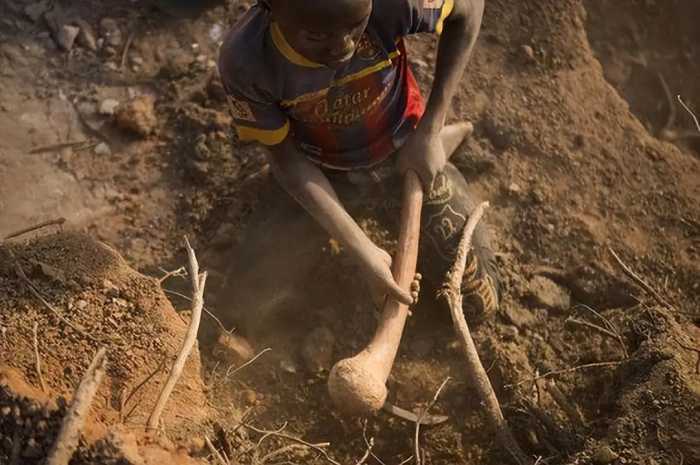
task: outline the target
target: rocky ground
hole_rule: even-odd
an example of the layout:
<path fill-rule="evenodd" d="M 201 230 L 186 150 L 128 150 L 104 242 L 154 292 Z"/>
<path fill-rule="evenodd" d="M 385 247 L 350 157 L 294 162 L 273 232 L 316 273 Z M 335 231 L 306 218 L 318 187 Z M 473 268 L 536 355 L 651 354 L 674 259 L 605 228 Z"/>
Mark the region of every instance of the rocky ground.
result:
<path fill-rule="evenodd" d="M 397 464 L 413 455 L 413 425 L 385 413 L 364 422 L 342 418 L 334 411 L 325 387 L 328 366 L 364 346 L 376 323 L 370 302 L 344 251 L 331 241 L 318 251 L 318 277 L 298 295 L 281 302 L 260 297 L 258 330 L 240 327 L 233 337 L 221 332 L 246 320 L 226 310 L 236 286 L 225 278 L 231 250 L 268 180 L 260 148 L 239 143 L 232 133 L 214 60 L 223 32 L 248 6 L 245 1 L 212 2 L 197 8 L 167 2 L 8 0 L 0 4 L 0 236 L 54 217 L 67 217 L 66 233 L 56 234 L 50 228 L 0 244 L 0 464 L 40 463 L 53 439 L 66 404 L 98 346 L 106 344 L 111 364 L 74 463 L 217 463 L 203 441 L 206 436 L 235 463 L 357 463 L 373 440 L 371 463 Z M 510 2 L 488 1 L 482 36 L 449 118 L 474 120 L 477 131 L 455 160 L 476 195 L 492 202 L 486 219 L 495 230 L 506 294 L 498 317 L 475 329 L 476 344 L 507 417 L 526 453 L 549 464 L 700 464 L 700 273 L 700 150 L 692 116 L 679 105 L 677 94 L 692 108 L 700 106 L 700 8 L 691 0 L 563 0 Z M 432 411 L 450 417 L 445 424 L 421 429 L 424 464 L 508 463 L 508 456 L 495 444 L 463 368 L 463 361 L 446 313 L 425 297 L 409 323 L 389 385 L 391 401 L 414 411 L 426 406 L 445 377 L 452 377 Z M 189 295 L 188 280 L 175 276 L 161 282 L 156 279 L 184 264 L 182 235 L 188 235 L 210 275 L 206 305 L 222 322 L 205 315 L 199 345 L 167 410 L 162 433 L 145 435 L 143 425 L 189 320 L 190 303 L 173 293 Z M 410 40 L 412 63 L 423 88 L 429 90 L 435 46 L 430 36 Z M 360 221 L 376 240 L 390 247 L 394 238 L 369 217 Z M 610 249 L 659 296 L 645 292 L 622 269 Z M 44 390 L 36 372 L 33 332 L 35 322 L 44 380 Z M 40 302 L 17 271 L 18 263 L 38 292 L 63 319 Z M 311 447 L 265 431 L 285 427 L 284 432 L 322 446 Z M 252 365 L 237 370 L 246 359 L 268 348 Z M 127 403 L 128 394 L 149 376 L 150 380 Z"/>

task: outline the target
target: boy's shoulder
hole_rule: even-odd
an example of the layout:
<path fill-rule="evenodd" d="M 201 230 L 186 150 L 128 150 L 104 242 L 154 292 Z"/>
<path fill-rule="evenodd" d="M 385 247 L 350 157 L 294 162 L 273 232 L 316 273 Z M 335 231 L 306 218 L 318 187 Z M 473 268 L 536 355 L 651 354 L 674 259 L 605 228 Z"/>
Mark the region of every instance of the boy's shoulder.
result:
<path fill-rule="evenodd" d="M 226 35 L 219 51 L 219 70 L 225 86 L 234 88 L 239 92 L 246 90 L 240 88 L 242 84 L 255 82 L 257 88 L 264 88 L 266 79 L 275 75 L 274 66 L 268 54 L 267 36 L 270 25 L 269 13 L 259 6 L 254 6 L 232 27 Z"/>

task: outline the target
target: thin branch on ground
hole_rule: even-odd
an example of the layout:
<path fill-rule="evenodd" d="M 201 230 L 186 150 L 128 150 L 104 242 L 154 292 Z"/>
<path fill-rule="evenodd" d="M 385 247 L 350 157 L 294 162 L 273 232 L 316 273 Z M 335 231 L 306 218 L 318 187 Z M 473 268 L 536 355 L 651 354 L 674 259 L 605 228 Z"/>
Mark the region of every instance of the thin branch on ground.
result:
<path fill-rule="evenodd" d="M 582 308 L 592 313 L 600 319 L 605 325 L 617 338 L 626 358 L 629 358 L 627 347 L 617 327 L 608 319 L 596 310 L 585 304 L 578 304 L 573 308 Z"/>
<path fill-rule="evenodd" d="M 120 69 L 124 69 L 126 65 L 126 61 L 128 53 L 135 36 L 135 31 L 132 30 L 129 34 L 125 43 L 122 53 L 120 63 Z"/>
<path fill-rule="evenodd" d="M 570 323 L 590 328 L 595 330 L 603 334 L 613 338 L 619 343 L 623 352 L 625 359 L 629 358 L 629 356 L 625 345 L 619 333 L 610 330 L 585 320 L 580 320 L 572 317 L 568 317 L 565 321 L 565 323 Z"/>
<path fill-rule="evenodd" d="M 624 363 L 624 359 L 619 361 L 600 362 L 585 364 L 565 369 L 555 370 L 533 377 L 521 381 L 515 384 L 508 384 L 503 387 L 507 388 L 511 388 L 520 386 L 526 383 L 533 382 L 543 379 L 563 374 L 566 374 L 582 370 L 591 368 L 610 367 L 617 366 Z"/>
<path fill-rule="evenodd" d="M 235 329 L 227 330 L 219 318 L 213 313 L 204 305 L 203 310 L 206 315 L 215 321 L 222 331 L 229 334 L 233 334 L 234 330 Z M 183 299 L 191 303 L 193 299 L 183 294 L 166 288 L 162 288 L 165 293 L 168 294 L 174 295 Z"/>
<path fill-rule="evenodd" d="M 96 354 L 81 381 L 80 385 L 76 391 L 70 407 L 63 420 L 61 428 L 55 441 L 46 459 L 46 465 L 68 465 L 78 445 L 82 429 L 90 409 L 90 406 L 95 395 L 105 374 L 107 361 L 106 348 L 102 347 Z"/>
<path fill-rule="evenodd" d="M 380 458 L 373 453 L 374 443 L 374 438 L 368 438 L 366 434 L 367 421 L 366 418 L 363 422 L 363 433 L 362 431 L 363 440 L 369 452 L 369 455 L 381 465 L 387 465 Z"/>
<path fill-rule="evenodd" d="M 68 148 L 72 148 L 91 144 L 87 139 L 82 141 L 77 141 L 52 144 L 35 148 L 29 151 L 29 154 L 33 155 L 42 153 L 51 152 L 62 150 Z"/>
<path fill-rule="evenodd" d="M 121 402 L 119 414 L 120 416 L 120 423 L 124 423 L 128 419 L 138 406 L 138 401 L 129 411 L 125 416 L 123 413 L 124 409 L 129 402 L 136 394 L 142 388 L 166 366 L 167 356 L 162 359 L 162 360 L 156 368 L 156 369 L 146 376 L 146 378 L 133 388 L 129 394 L 125 396 L 122 402 Z"/>
<path fill-rule="evenodd" d="M 224 458 L 221 454 L 215 447 L 211 441 L 208 436 L 205 435 L 204 439 L 206 444 L 208 448 L 219 464 L 220 465 L 230 465 L 230 462 Z"/>
<path fill-rule="evenodd" d="M 162 277 L 158 279 L 159 284 L 162 285 L 164 281 L 165 281 L 172 277 L 183 277 L 183 278 L 187 277 L 186 271 L 186 267 L 181 267 L 175 270 L 169 271 L 168 271 L 161 269 L 164 273 Z"/>
<path fill-rule="evenodd" d="M 194 251 L 190 245 L 189 241 L 185 237 L 185 244 L 188 255 L 188 268 L 191 279 L 193 291 L 192 316 L 184 341 L 177 357 L 173 365 L 166 383 L 165 383 L 147 423 L 147 429 L 152 430 L 157 430 L 162 412 L 168 399 L 179 379 L 184 369 L 185 364 L 195 344 L 201 319 L 202 309 L 204 305 L 204 292 L 206 283 L 207 273 L 203 272 L 200 276 L 199 269 L 199 265 Z"/>
<path fill-rule="evenodd" d="M 550 379 L 546 385 L 547 390 L 556 403 L 559 405 L 569 418 L 575 425 L 576 429 L 583 430 L 586 426 L 585 420 L 578 406 L 569 399 L 559 388 L 554 380 Z"/>
<path fill-rule="evenodd" d="M 256 446 L 259 447 L 263 440 L 269 437 L 275 437 L 298 443 L 323 455 L 326 460 L 334 465 L 342 465 L 332 458 L 324 448 L 330 445 L 329 443 L 312 444 L 297 437 L 283 432 L 286 427 L 286 423 L 279 429 L 272 431 L 260 429 L 244 422 L 242 426 L 255 432 L 263 435 Z"/>
<path fill-rule="evenodd" d="M 366 450 L 362 457 L 354 465 L 363 465 L 371 455 L 374 447 L 374 438 L 367 439 L 366 433 L 367 425 L 367 419 L 363 419 L 363 429 L 362 433 L 364 441 L 366 445 Z"/>
<path fill-rule="evenodd" d="M 420 443 L 419 445 L 420 429 L 421 423 L 424 418 L 432 407 L 436 404 L 439 396 L 442 391 L 450 380 L 452 378 L 448 377 L 441 384 L 433 397 L 432 401 L 428 404 L 426 408 L 422 410 L 416 422 L 414 434 L 414 455 L 416 459 L 416 465 L 422 465 Z"/>
<path fill-rule="evenodd" d="M 19 261 L 14 254 L 9 248 L 8 252 L 15 265 L 15 271 L 22 281 L 24 281 L 31 293 L 58 319 L 72 329 L 84 337 L 91 340 L 96 343 L 101 343 L 98 339 L 79 328 L 73 324 L 59 313 L 41 294 L 30 279 L 27 276 Z"/>
<path fill-rule="evenodd" d="M 35 367 L 41 387 L 41 388 L 44 393 L 49 393 L 44 379 L 42 374 L 41 365 L 41 359 L 39 351 L 38 334 L 38 322 L 34 322 L 33 327 L 33 341 L 35 356 Z"/>
<path fill-rule="evenodd" d="M 439 295 L 445 299 L 449 307 L 456 334 L 460 340 L 465 358 L 467 371 L 467 378 L 472 380 L 491 426 L 495 432 L 498 443 L 507 450 L 514 460 L 520 465 L 532 462 L 522 450 L 513 435 L 504 417 L 499 403 L 487 374 L 481 362 L 462 309 L 463 297 L 461 291 L 461 286 L 466 264 L 467 256 L 471 248 L 472 237 L 479 222 L 489 204 L 485 201 L 472 212 L 464 230 L 458 249 L 455 261 L 447 276 Z"/>
<path fill-rule="evenodd" d="M 36 231 L 43 228 L 56 225 L 57 226 L 62 226 L 66 222 L 66 218 L 58 218 L 47 221 L 16 231 L 5 236 L 4 241 L 10 240 L 31 232 Z M 2 245 L 3 241 L 0 241 L 0 245 Z"/>
<path fill-rule="evenodd" d="M 648 284 L 625 264 L 619 256 L 610 246 L 608 249 L 618 264 L 628 277 L 629 277 L 640 287 L 645 291 L 653 296 L 659 305 L 663 306 L 675 311 L 677 309 L 667 301 L 653 288 Z"/>
<path fill-rule="evenodd" d="M 679 102 L 683 107 L 690 115 L 693 120 L 698 131 L 699 133 L 700 131 L 700 122 L 695 114 L 683 100 L 680 95 L 677 95 L 677 99 Z"/>
<path fill-rule="evenodd" d="M 228 380 L 228 378 L 238 372 L 254 363 L 256 360 L 266 353 L 273 349 L 268 347 L 264 349 L 248 361 L 233 370 L 233 366 L 229 367 L 229 368 L 224 376 L 224 381 Z"/>

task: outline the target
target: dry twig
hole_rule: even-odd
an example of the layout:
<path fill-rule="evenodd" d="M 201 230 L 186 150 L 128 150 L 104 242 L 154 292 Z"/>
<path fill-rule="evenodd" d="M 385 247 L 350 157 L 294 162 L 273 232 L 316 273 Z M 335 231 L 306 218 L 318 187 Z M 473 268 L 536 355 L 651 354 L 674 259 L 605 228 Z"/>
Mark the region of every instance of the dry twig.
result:
<path fill-rule="evenodd" d="M 162 277 L 158 279 L 159 284 L 162 285 L 164 281 L 165 281 L 172 277 L 183 277 L 183 278 L 187 276 L 185 267 L 181 267 L 175 270 L 169 271 L 168 271 L 161 269 L 164 273 Z"/>
<path fill-rule="evenodd" d="M 504 417 L 499 403 L 487 374 L 481 362 L 462 310 L 462 303 L 461 284 L 465 270 L 467 255 L 471 248 L 471 242 L 474 231 L 489 204 L 485 201 L 472 212 L 461 239 L 454 265 L 448 273 L 440 295 L 445 298 L 448 304 L 456 332 L 460 340 L 465 357 L 468 379 L 472 380 L 482 403 L 485 407 L 487 417 L 495 431 L 498 442 L 505 448 L 519 465 L 531 462 L 517 443 Z"/>
<path fill-rule="evenodd" d="M 124 396 L 121 402 L 119 414 L 120 416 L 120 423 L 125 422 L 131 415 L 138 406 L 138 401 L 129 411 L 125 416 L 123 413 L 124 409 L 129 402 L 136 393 L 143 387 L 164 368 L 168 357 L 164 357 L 163 359 L 153 372 L 147 375 L 147 377 L 134 387 L 128 395 Z"/>
<path fill-rule="evenodd" d="M 422 410 L 420 414 L 416 423 L 414 434 L 414 455 L 416 459 L 416 465 L 422 465 L 421 455 L 421 451 L 419 442 L 420 430 L 421 423 L 423 419 L 429 411 L 436 403 L 440 394 L 450 380 L 450 377 L 447 377 L 440 386 L 436 392 L 432 400 L 425 409 Z"/>
<path fill-rule="evenodd" d="M 192 318 L 179 353 L 173 365 L 168 378 L 164 385 L 154 408 L 148 420 L 147 429 L 154 430 L 158 428 L 160 417 L 167 401 L 181 375 L 187 360 L 195 343 L 201 319 L 202 310 L 204 302 L 204 293 L 207 275 L 206 271 L 200 275 L 199 270 L 199 265 L 194 251 L 191 247 L 189 241 L 185 237 L 185 243 L 188 254 L 189 266 L 188 268 L 192 283 L 193 291 Z"/>
<path fill-rule="evenodd" d="M 230 330 L 227 330 L 219 318 L 215 315 L 204 305 L 202 308 L 205 314 L 216 322 L 220 329 L 226 333 L 231 334 L 234 332 L 234 329 Z M 183 294 L 166 288 L 162 288 L 165 293 L 168 294 L 174 295 L 183 299 L 187 301 L 192 302 L 191 298 L 186 296 Z"/>
<path fill-rule="evenodd" d="M 324 458 L 330 463 L 334 465 L 342 465 L 332 458 L 324 448 L 329 446 L 329 443 L 325 443 L 313 444 L 294 436 L 283 432 L 286 427 L 286 423 L 279 429 L 272 431 L 260 429 L 246 423 L 243 423 L 243 427 L 263 435 L 257 443 L 258 448 L 262 442 L 269 437 L 276 437 L 298 443 L 323 455 Z"/>
<path fill-rule="evenodd" d="M 248 361 L 233 370 L 233 366 L 229 367 L 229 368 L 224 376 L 224 382 L 231 376 L 243 369 L 252 364 L 259 358 L 266 353 L 273 349 L 268 347 L 268 348 L 264 349 Z"/>
<path fill-rule="evenodd" d="M 207 446 L 212 454 L 220 465 L 230 465 L 229 461 L 224 458 L 221 454 L 215 447 L 207 435 L 204 438 Z"/>
<path fill-rule="evenodd" d="M 4 241 L 16 238 L 20 236 L 43 228 L 56 225 L 61 226 L 66 222 L 66 218 L 57 218 L 34 225 L 9 234 L 10 235 L 5 236 Z M 0 241 L 0 245 L 2 245 L 2 241 Z"/>
<path fill-rule="evenodd" d="M 90 144 L 90 142 L 86 140 L 81 141 L 77 141 L 60 143 L 43 146 L 35 148 L 29 151 L 29 154 L 37 154 L 49 152 L 59 151 L 68 148 L 72 148 Z"/>
<path fill-rule="evenodd" d="M 612 335 L 616 336 L 625 356 L 625 358 L 629 358 L 629 354 L 627 350 L 627 347 L 617 327 L 608 319 L 600 313 L 594 309 L 587 305 L 583 304 L 579 304 L 574 308 L 582 308 L 592 313 L 600 319 L 610 331 L 611 331 Z"/>
<path fill-rule="evenodd" d="M 35 368 L 38 376 L 42 391 L 45 393 L 49 393 L 44 379 L 42 374 L 41 365 L 41 359 L 39 351 L 38 336 L 38 322 L 34 322 L 33 327 L 33 340 L 35 356 Z"/>
<path fill-rule="evenodd" d="M 615 251 L 609 247 L 608 249 L 618 264 L 627 275 L 629 277 L 646 292 L 652 295 L 659 305 L 663 306 L 675 311 L 675 307 L 667 301 L 654 289 L 626 265 Z"/>
<path fill-rule="evenodd" d="M 683 107 L 690 115 L 693 120 L 698 131 L 699 133 L 700 131 L 700 122 L 698 118 L 685 102 L 682 99 L 680 95 L 677 95 L 677 99 L 679 102 Z"/>
<path fill-rule="evenodd" d="M 106 348 L 102 347 L 96 354 L 86 372 L 75 394 L 70 407 L 62 423 L 60 431 L 47 457 L 46 465 L 68 465 L 78 445 L 82 430 L 93 399 L 105 374 L 107 361 Z"/>
<path fill-rule="evenodd" d="M 507 388 L 517 387 L 529 382 L 534 382 L 543 379 L 558 375 L 570 373 L 585 369 L 603 367 L 608 367 L 617 366 L 623 363 L 624 359 L 619 361 L 600 362 L 585 364 L 565 369 L 551 371 L 531 378 L 526 379 L 515 384 L 510 384 L 503 386 Z"/>

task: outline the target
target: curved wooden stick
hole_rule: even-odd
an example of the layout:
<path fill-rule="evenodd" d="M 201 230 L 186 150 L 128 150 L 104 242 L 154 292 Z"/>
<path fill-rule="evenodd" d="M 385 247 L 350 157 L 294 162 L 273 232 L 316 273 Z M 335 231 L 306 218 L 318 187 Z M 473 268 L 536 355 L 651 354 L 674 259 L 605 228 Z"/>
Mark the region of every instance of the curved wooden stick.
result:
<path fill-rule="evenodd" d="M 378 327 L 369 345 L 354 357 L 338 361 L 331 371 L 328 382 L 329 392 L 336 406 L 348 414 L 365 415 L 373 413 L 381 409 L 387 397 L 386 381 L 393 365 L 408 314 L 408 307 L 393 299 L 388 299 L 384 307 Z M 415 277 L 420 229 L 420 221 L 423 199 L 423 191 L 421 183 L 416 173 L 410 171 L 405 175 L 398 250 L 393 263 L 393 274 L 398 285 L 407 290 Z"/>

